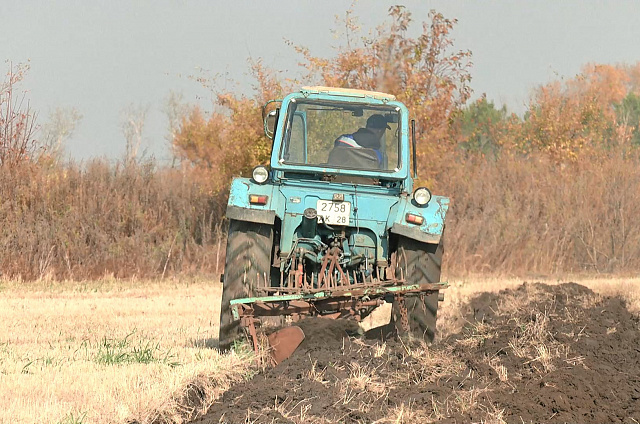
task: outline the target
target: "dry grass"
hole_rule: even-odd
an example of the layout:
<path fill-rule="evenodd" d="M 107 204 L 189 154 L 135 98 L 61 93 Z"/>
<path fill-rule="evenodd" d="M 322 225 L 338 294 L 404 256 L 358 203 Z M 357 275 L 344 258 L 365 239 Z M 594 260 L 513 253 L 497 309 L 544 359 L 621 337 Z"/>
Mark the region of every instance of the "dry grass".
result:
<path fill-rule="evenodd" d="M 637 154 L 613 149 L 593 156 L 585 155 L 575 162 L 558 163 L 542 155 L 533 154 L 527 158 L 505 154 L 493 161 L 483 157 L 451 158 L 449 167 L 437 180 L 438 186 L 435 192 L 452 198 L 451 210 L 447 217 L 447 228 L 444 266 L 449 274 L 460 276 L 470 273 L 525 276 L 534 274 L 551 276 L 582 272 L 597 273 L 627 272 L 636 273 L 640 266 L 640 226 L 636 225 L 636 212 L 640 207 L 640 169 Z"/>
<path fill-rule="evenodd" d="M 0 167 L 0 214 L 3 224 L 0 228 L 0 244 L 4 249 L 0 261 L 0 274 L 3 278 L 30 281 L 49 278 L 59 280 L 83 280 L 109 277 L 128 278 L 181 276 L 217 272 L 224 262 L 223 219 L 226 197 L 210 189 L 211 182 L 191 169 L 158 168 L 154 162 L 112 164 L 100 158 L 81 165 L 72 164 L 45 166 L 26 164 L 15 168 Z"/>
<path fill-rule="evenodd" d="M 147 423 L 156 420 L 180 423 L 191 411 L 185 408 L 184 397 L 200 393 L 199 397 L 205 407 L 232 383 L 250 374 L 251 354 L 237 353 L 221 355 L 213 347 L 216 343 L 221 285 L 216 282 L 175 280 L 155 283 L 111 281 L 70 284 L 35 283 L 27 285 L 2 281 L 0 290 L 0 403 L 3 407 L 0 417 L 0 423 L 58 422 L 63 423 L 122 423 L 131 420 Z"/>

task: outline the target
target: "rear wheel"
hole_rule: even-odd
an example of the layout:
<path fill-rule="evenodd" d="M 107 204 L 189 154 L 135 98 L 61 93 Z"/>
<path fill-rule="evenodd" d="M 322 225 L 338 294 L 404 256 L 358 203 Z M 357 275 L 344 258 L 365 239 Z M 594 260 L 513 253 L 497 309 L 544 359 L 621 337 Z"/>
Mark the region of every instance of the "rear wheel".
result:
<path fill-rule="evenodd" d="M 273 235 L 273 228 L 269 225 L 232 220 L 229 225 L 221 306 L 219 338 L 219 346 L 221 350 L 227 350 L 240 335 L 239 321 L 233 319 L 230 307 L 230 301 L 239 298 L 255 296 L 258 281 L 270 276 L 271 258 Z"/>
<path fill-rule="evenodd" d="M 440 283 L 440 279 L 443 250 L 442 242 L 437 245 L 421 243 L 407 238 L 400 238 L 396 254 L 397 260 L 397 277 L 403 276 L 408 284 Z M 409 329 L 409 333 L 430 343 L 434 341 L 435 335 L 439 291 L 435 291 L 429 294 L 419 295 L 408 295 L 404 297 L 404 301 Z M 403 309 L 401 303 L 394 299 L 392 310 L 392 321 L 395 325 L 397 333 L 401 336 L 407 333 L 403 320 Z"/>

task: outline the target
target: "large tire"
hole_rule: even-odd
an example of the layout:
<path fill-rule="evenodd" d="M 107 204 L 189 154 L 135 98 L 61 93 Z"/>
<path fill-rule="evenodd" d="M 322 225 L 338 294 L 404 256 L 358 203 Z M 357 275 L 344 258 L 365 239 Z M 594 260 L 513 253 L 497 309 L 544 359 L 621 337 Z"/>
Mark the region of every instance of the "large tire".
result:
<path fill-rule="evenodd" d="M 227 350 L 240 335 L 239 326 L 239 321 L 233 319 L 230 307 L 230 301 L 234 299 L 255 296 L 259 276 L 270 276 L 273 230 L 272 226 L 261 224 L 232 220 L 229 226 L 224 274 L 220 321 L 219 340 L 219 346 L 221 350 Z"/>
<path fill-rule="evenodd" d="M 443 248 L 442 241 L 439 245 L 427 244 L 406 238 L 401 238 L 398 243 L 397 256 L 397 276 L 400 277 L 400 269 L 402 269 L 402 275 L 407 283 L 414 284 L 436 283 L 440 282 Z M 429 343 L 433 342 L 435 338 L 439 291 L 426 295 L 406 295 L 404 301 L 408 312 L 409 332 L 414 336 L 420 338 Z M 392 321 L 395 325 L 398 335 L 403 336 L 407 333 L 402 323 L 400 305 L 394 300 L 392 307 Z"/>

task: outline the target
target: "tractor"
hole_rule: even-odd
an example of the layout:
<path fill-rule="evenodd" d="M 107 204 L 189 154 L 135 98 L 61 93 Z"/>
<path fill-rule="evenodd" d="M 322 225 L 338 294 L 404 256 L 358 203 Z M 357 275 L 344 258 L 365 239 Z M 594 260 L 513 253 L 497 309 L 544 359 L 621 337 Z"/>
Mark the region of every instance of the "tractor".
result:
<path fill-rule="evenodd" d="M 265 134 L 273 140 L 270 164 L 254 167 L 251 178 L 236 178 L 232 181 L 226 214 L 229 224 L 222 292 L 219 341 L 221 349 L 228 349 L 244 332 L 258 349 L 258 327 L 269 319 L 291 324 L 307 316 L 361 320 L 385 302 L 392 303 L 390 322 L 384 327 L 388 335 L 417 337 L 431 343 L 435 334 L 438 303 L 447 284 L 440 281 L 445 221 L 450 199 L 434 195 L 425 187 L 413 187 L 417 175 L 415 125 L 405 105 L 389 94 L 362 90 L 315 86 L 305 87 L 278 100 L 271 100 L 262 108 Z M 303 331 L 293 324 L 268 336 L 275 363 L 288 357 L 305 337 Z"/>

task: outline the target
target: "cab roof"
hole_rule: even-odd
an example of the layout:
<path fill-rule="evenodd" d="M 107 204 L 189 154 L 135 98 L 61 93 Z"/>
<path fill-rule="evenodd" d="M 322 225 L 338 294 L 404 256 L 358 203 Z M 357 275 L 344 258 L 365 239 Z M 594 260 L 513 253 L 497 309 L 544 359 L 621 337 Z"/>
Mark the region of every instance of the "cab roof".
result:
<path fill-rule="evenodd" d="M 368 97 L 378 99 L 380 100 L 395 101 L 396 97 L 393 95 L 381 92 L 371 91 L 365 90 L 344 88 L 320 86 L 306 86 L 301 88 L 301 93 L 314 93 L 312 94 L 320 93 L 332 95 L 354 97 L 364 98 Z"/>

